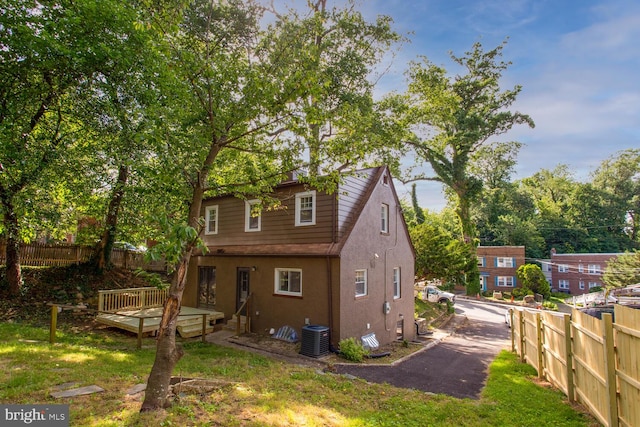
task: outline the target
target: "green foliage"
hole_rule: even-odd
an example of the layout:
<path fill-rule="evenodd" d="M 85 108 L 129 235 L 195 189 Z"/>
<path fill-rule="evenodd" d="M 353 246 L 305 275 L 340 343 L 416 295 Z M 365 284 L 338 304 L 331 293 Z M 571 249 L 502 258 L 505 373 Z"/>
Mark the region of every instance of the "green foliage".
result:
<path fill-rule="evenodd" d="M 340 354 L 345 358 L 350 361 L 358 363 L 362 362 L 368 353 L 364 348 L 361 343 L 351 336 L 350 338 L 342 339 L 339 343 Z"/>
<path fill-rule="evenodd" d="M 620 255 L 609 260 L 603 274 L 602 279 L 608 288 L 617 288 L 640 283 L 640 250 L 635 250 L 632 252 L 628 252 L 622 255 Z"/>
<path fill-rule="evenodd" d="M 542 305 L 545 309 L 553 311 L 558 311 L 558 307 L 557 304 L 551 301 L 544 301 Z"/>
<path fill-rule="evenodd" d="M 523 298 L 526 295 L 533 295 L 533 291 L 525 287 L 521 287 L 523 288 L 515 288 L 512 290 L 512 294 L 514 298 L 519 300 Z"/>
<path fill-rule="evenodd" d="M 525 264 L 518 267 L 516 274 L 518 280 L 519 280 L 523 287 L 531 291 L 535 294 L 540 294 L 547 298 L 551 295 L 550 286 L 540 267 L 534 264 Z"/>

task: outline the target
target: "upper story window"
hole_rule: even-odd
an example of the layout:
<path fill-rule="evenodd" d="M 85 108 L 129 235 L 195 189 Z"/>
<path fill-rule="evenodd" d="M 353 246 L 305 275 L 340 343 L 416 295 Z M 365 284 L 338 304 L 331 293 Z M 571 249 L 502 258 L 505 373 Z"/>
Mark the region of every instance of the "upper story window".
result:
<path fill-rule="evenodd" d="M 257 206 L 260 204 L 260 200 L 250 200 L 245 202 L 245 232 L 261 231 L 261 213 L 257 210 Z"/>
<path fill-rule="evenodd" d="M 355 297 L 363 296 L 367 295 L 368 290 L 367 287 L 367 270 L 355 270 Z"/>
<path fill-rule="evenodd" d="M 485 267 L 485 257 L 477 256 L 477 263 L 478 267 Z"/>
<path fill-rule="evenodd" d="M 583 273 L 584 272 L 584 268 L 583 264 L 579 264 L 578 267 L 578 271 L 579 273 Z"/>
<path fill-rule="evenodd" d="M 394 299 L 397 299 L 401 297 L 401 282 L 400 271 L 400 267 L 395 267 L 393 270 L 393 283 L 394 295 Z"/>
<path fill-rule="evenodd" d="M 561 279 L 563 280 L 559 280 L 558 285 L 559 283 L 559 289 L 570 289 L 569 282 L 568 280 Z"/>
<path fill-rule="evenodd" d="M 381 232 L 384 233 L 388 233 L 389 231 L 389 205 L 385 204 L 382 204 L 381 209 Z"/>
<path fill-rule="evenodd" d="M 389 178 L 387 174 L 386 173 L 383 177 L 383 185 L 388 186 L 389 184 Z"/>
<path fill-rule="evenodd" d="M 558 272 L 565 273 L 569 271 L 569 266 L 565 264 L 561 264 L 559 265 L 558 266 Z"/>
<path fill-rule="evenodd" d="M 218 233 L 218 204 L 213 206 L 207 206 L 205 209 L 205 234 L 209 235 Z"/>
<path fill-rule="evenodd" d="M 514 259 L 510 257 L 497 257 L 496 260 L 496 267 L 513 268 L 514 266 Z"/>
<path fill-rule="evenodd" d="M 589 264 L 588 267 L 588 273 L 591 274 L 599 274 L 601 273 L 600 269 L 600 265 L 596 264 Z"/>
<path fill-rule="evenodd" d="M 302 296 L 302 269 L 275 268 L 275 293 L 281 295 Z"/>
<path fill-rule="evenodd" d="M 315 225 L 316 219 L 316 191 L 308 191 L 310 192 L 297 193 L 295 201 L 295 225 L 298 226 Z"/>

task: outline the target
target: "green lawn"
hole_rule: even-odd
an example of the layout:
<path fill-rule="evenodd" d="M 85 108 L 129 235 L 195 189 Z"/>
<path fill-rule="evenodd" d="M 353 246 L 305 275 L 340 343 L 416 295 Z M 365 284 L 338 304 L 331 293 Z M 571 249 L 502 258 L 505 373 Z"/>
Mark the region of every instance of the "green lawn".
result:
<path fill-rule="evenodd" d="M 89 333 L 59 332 L 56 345 L 48 344 L 48 329 L 11 323 L 0 323 L 0 366 L 4 374 L 0 384 L 0 403 L 66 403 L 70 404 L 71 426 L 211 426 L 454 426 L 583 426 L 598 425 L 593 419 L 571 408 L 562 394 L 556 390 L 536 384 L 534 368 L 519 363 L 513 354 L 503 351 L 491 366 L 487 385 L 480 400 L 459 399 L 350 379 L 311 368 L 289 364 L 247 352 L 194 341 L 185 342 L 186 355 L 177 365 L 174 375 L 190 378 L 202 378 L 218 381 L 217 387 L 202 394 L 181 394 L 169 409 L 156 413 L 139 414 L 140 398 L 126 396 L 126 391 L 134 385 L 145 382 L 154 358 L 153 340 L 147 339 L 142 350 L 135 350 L 135 337 L 110 331 L 100 331 Z M 106 390 L 102 393 L 56 401 L 49 396 L 56 385 L 70 382 L 83 386 L 95 384 Z"/>

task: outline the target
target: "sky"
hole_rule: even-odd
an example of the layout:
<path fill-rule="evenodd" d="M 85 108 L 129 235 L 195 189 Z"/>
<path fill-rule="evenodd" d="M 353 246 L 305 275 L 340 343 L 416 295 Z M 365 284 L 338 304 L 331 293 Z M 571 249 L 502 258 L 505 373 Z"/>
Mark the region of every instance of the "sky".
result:
<path fill-rule="evenodd" d="M 528 177 L 543 169 L 551 170 L 561 164 L 567 165 L 577 180 L 585 182 L 602 161 L 625 149 L 640 148 L 640 2 L 628 0 L 363 0 L 358 8 L 369 20 L 380 14 L 392 16 L 395 30 L 407 36 L 411 41 L 397 50 L 387 72 L 378 83 L 377 96 L 393 91 L 401 93 L 406 89 L 405 72 L 410 62 L 422 56 L 452 72 L 458 71 L 449 56 L 449 51 L 460 57 L 476 42 L 481 42 L 485 50 L 493 49 L 508 38 L 502 59 L 513 63 L 503 74 L 501 85 L 506 89 L 521 85 L 522 91 L 510 110 L 529 114 L 536 124 L 534 130 L 525 125 L 517 126 L 495 141 L 518 141 L 523 143 L 513 179 Z M 445 205 L 441 184 L 420 182 L 416 185 L 420 207 L 438 211 Z M 409 201 L 410 187 L 396 183 L 399 196 Z"/>
<path fill-rule="evenodd" d="M 528 177 L 543 169 L 552 170 L 561 165 L 566 165 L 577 181 L 586 182 L 602 161 L 612 157 L 622 150 L 640 147 L 640 1 L 634 0 L 356 0 L 358 10 L 371 22 L 379 15 L 388 15 L 394 20 L 393 29 L 410 40 L 393 51 L 379 68 L 387 70 L 377 84 L 375 95 L 378 99 L 390 92 L 405 93 L 407 82 L 405 74 L 410 62 L 425 56 L 431 62 L 448 70 L 452 75 L 462 71 L 451 61 L 450 52 L 459 57 L 470 50 L 475 42 L 480 42 L 486 52 L 507 41 L 501 60 L 513 63 L 502 74 L 501 85 L 506 90 L 520 84 L 522 89 L 511 109 L 529 115 L 535 123 L 535 129 L 521 124 L 507 133 L 488 141 L 517 141 L 523 144 L 518 156 L 513 180 Z M 446 204 L 442 184 L 419 180 L 416 185 L 420 207 L 440 211 Z M 303 9 L 307 0 L 261 0 Z M 400 197 L 410 201 L 411 186 L 395 182 Z M 344 5 L 345 0 L 328 0 L 328 7 Z M 404 163 L 412 163 L 414 159 L 405 159 Z"/>

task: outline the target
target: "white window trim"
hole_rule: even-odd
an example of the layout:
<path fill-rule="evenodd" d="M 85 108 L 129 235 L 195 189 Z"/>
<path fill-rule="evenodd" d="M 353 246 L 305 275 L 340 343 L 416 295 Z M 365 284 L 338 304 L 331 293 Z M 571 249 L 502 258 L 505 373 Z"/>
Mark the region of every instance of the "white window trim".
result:
<path fill-rule="evenodd" d="M 585 285 L 584 281 L 580 281 L 579 284 L 579 289 L 583 290 L 585 289 Z"/>
<path fill-rule="evenodd" d="M 509 257 L 497 257 L 497 259 L 496 266 L 500 268 L 514 268 L 513 262 L 513 258 Z"/>
<path fill-rule="evenodd" d="M 250 200 L 245 201 L 245 232 L 256 232 L 261 231 L 261 214 L 258 214 L 256 218 L 257 218 L 258 224 L 257 228 L 250 228 L 250 223 L 252 211 L 252 207 L 260 203 L 260 200 L 256 199 Z"/>
<path fill-rule="evenodd" d="M 558 267 L 558 272 L 565 273 L 569 271 L 569 266 L 566 264 L 559 264 Z"/>
<path fill-rule="evenodd" d="M 570 285 L 568 280 L 560 279 L 558 283 L 559 289 L 570 289 Z"/>
<path fill-rule="evenodd" d="M 394 299 L 398 299 L 401 298 L 401 272 L 400 267 L 394 267 L 393 272 L 393 283 L 394 295 Z"/>
<path fill-rule="evenodd" d="M 295 226 L 311 226 L 316 224 L 316 208 L 317 202 L 316 194 L 315 190 L 300 193 L 296 193 L 295 198 Z M 300 222 L 301 204 L 301 199 L 305 197 L 312 197 L 311 221 L 307 222 Z"/>
<path fill-rule="evenodd" d="M 389 233 L 389 205 L 384 203 L 381 206 L 381 233 Z"/>
<path fill-rule="evenodd" d="M 589 264 L 588 267 L 588 274 L 599 274 L 601 273 L 600 266 L 599 264 Z"/>
<path fill-rule="evenodd" d="M 211 235 L 218 234 L 219 222 L 219 212 L 218 205 L 213 205 L 205 207 L 205 235 Z M 215 225 L 214 230 L 211 230 L 210 227 L 211 213 L 215 211 Z"/>
<path fill-rule="evenodd" d="M 302 296 L 303 286 L 302 269 L 294 268 L 275 268 L 274 279 L 274 293 L 279 295 L 296 296 Z M 298 272 L 300 276 L 300 292 L 293 292 L 280 290 L 280 272 Z"/>
<path fill-rule="evenodd" d="M 356 278 L 358 272 L 363 272 L 364 274 L 364 293 L 358 293 L 356 284 L 358 283 L 354 280 L 355 292 L 355 296 L 358 297 L 362 297 L 368 295 L 368 289 L 367 270 L 365 269 L 358 269 L 354 271 L 356 272 Z"/>
<path fill-rule="evenodd" d="M 498 276 L 497 279 L 497 286 L 500 287 L 514 287 L 514 281 L 512 276 Z"/>

